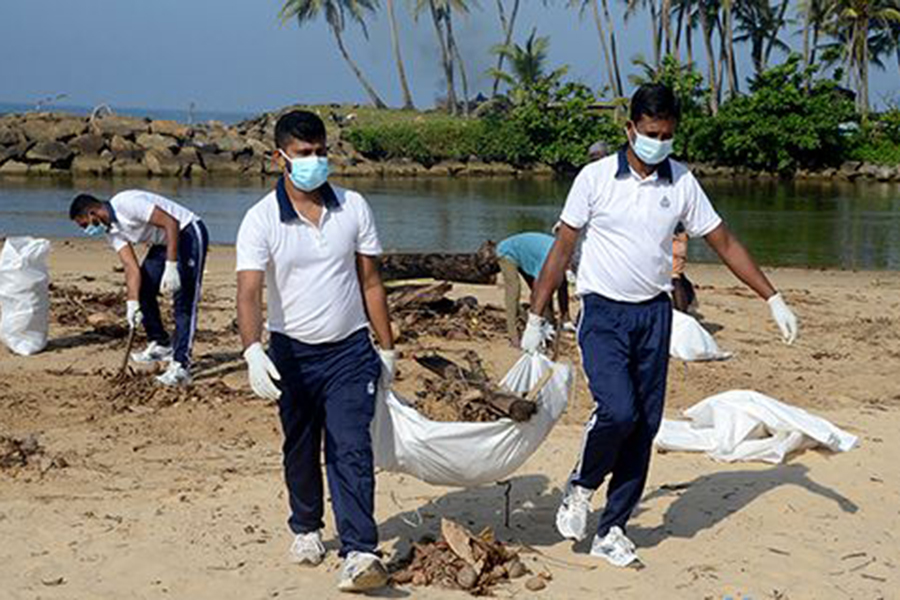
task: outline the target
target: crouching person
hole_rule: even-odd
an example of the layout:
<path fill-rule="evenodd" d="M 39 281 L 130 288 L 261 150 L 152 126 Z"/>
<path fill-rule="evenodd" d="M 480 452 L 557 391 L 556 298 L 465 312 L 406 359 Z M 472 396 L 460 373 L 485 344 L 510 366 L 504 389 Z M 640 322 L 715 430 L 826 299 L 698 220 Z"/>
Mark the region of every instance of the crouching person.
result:
<path fill-rule="evenodd" d="M 70 204 L 70 219 L 77 223 L 90 237 L 105 236 L 123 264 L 127 289 L 127 323 L 133 329 L 143 323 L 149 343 L 145 350 L 131 356 L 139 363 L 169 362 L 168 369 L 156 379 L 163 385 L 179 385 L 191 383 L 190 362 L 192 346 L 197 327 L 197 313 L 209 240 L 207 229 L 199 217 L 186 208 L 164 197 L 143 190 L 128 190 L 117 193 L 107 203 L 87 194 L 78 195 Z M 158 299 L 159 294 L 173 295 L 175 328 L 173 341 L 163 324 Z M 134 249 L 134 244 L 147 244 L 150 248 L 140 265 Z"/>
<path fill-rule="evenodd" d="M 378 534 L 374 516 L 374 468 L 370 424 L 374 416 L 377 387 L 391 385 L 395 360 L 385 291 L 378 271 L 377 256 L 382 252 L 371 211 L 362 195 L 329 184 L 325 126 L 316 114 L 295 110 L 282 116 L 275 126 L 276 158 L 285 173 L 274 189 L 246 213 L 237 236 L 238 321 L 252 389 L 260 397 L 277 400 L 284 435 L 283 458 L 291 512 L 288 524 L 295 537 L 291 550 L 293 561 L 317 566 L 326 555 L 322 540 L 324 505 L 320 450 L 324 441 L 327 478 L 344 562 L 338 586 L 341 591 L 365 591 L 386 585 L 387 573 L 377 553 Z M 261 345 L 263 281 L 266 285 L 270 346 L 267 354 Z M 377 352 L 371 340 L 370 327 L 380 346 Z"/>

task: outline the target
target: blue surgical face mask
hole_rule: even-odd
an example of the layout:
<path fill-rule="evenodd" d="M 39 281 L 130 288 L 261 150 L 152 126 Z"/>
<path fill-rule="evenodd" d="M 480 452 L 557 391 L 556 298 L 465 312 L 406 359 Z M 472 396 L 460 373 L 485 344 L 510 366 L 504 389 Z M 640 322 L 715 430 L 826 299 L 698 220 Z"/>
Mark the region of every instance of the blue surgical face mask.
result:
<path fill-rule="evenodd" d="M 85 226 L 83 230 L 86 235 L 90 237 L 98 237 L 107 234 L 107 227 L 100 223 L 93 222 L 86 227 Z"/>
<path fill-rule="evenodd" d="M 639 159 L 644 163 L 648 165 L 658 165 L 671 155 L 673 148 L 673 139 L 663 141 L 643 135 L 635 129 L 635 136 L 631 143 L 631 147 Z"/>
<path fill-rule="evenodd" d="M 291 158 L 283 151 L 279 149 L 279 151 L 282 155 L 290 164 L 290 170 L 289 177 L 294 186 L 303 191 L 308 192 L 316 190 L 326 182 L 329 174 L 329 167 L 327 157 L 317 156 L 309 156 L 305 157 Z"/>

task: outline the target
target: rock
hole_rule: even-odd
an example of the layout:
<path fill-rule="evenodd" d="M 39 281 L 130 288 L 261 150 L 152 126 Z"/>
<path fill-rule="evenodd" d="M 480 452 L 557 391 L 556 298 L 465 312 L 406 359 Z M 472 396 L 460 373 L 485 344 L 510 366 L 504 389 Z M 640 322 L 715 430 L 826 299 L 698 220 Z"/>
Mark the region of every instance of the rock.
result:
<path fill-rule="evenodd" d="M 102 176 L 111 173 L 112 159 L 110 155 L 101 156 L 99 155 L 77 155 L 74 159 L 71 165 L 70 169 L 73 174 L 80 175 L 87 175 Z"/>
<path fill-rule="evenodd" d="M 135 143 L 126 139 L 120 135 L 113 135 L 109 144 L 110 150 L 114 153 L 133 152 L 138 150 L 139 146 Z"/>
<path fill-rule="evenodd" d="M 29 148 L 29 144 L 26 142 L 22 142 L 17 144 L 3 148 L 0 148 L 0 165 L 1 165 L 8 160 L 17 159 L 22 159 Z"/>
<path fill-rule="evenodd" d="M 103 137 L 99 135 L 91 133 L 87 133 L 76 137 L 68 142 L 68 146 L 78 155 L 96 155 L 100 153 L 105 146 L 105 141 Z"/>
<path fill-rule="evenodd" d="M 66 141 L 87 132 L 87 121 L 82 118 L 64 118 L 52 125 L 51 130 L 54 140 L 59 141 Z"/>
<path fill-rule="evenodd" d="M 384 176 L 412 177 L 427 173 L 427 169 L 421 164 L 409 161 L 391 161 L 383 164 L 383 172 Z"/>
<path fill-rule="evenodd" d="M 206 171 L 211 175 L 238 175 L 242 173 L 245 165 L 234 159 L 230 153 L 214 153 L 206 151 L 201 151 L 200 154 L 202 164 Z"/>
<path fill-rule="evenodd" d="M 254 154 L 260 156 L 270 156 L 274 151 L 274 145 L 267 144 L 257 139 L 249 138 L 246 141 L 247 146 L 251 149 Z"/>
<path fill-rule="evenodd" d="M 45 142 L 38 142 L 26 153 L 25 158 L 31 161 L 57 164 L 66 162 L 73 156 L 74 152 L 66 145 L 60 142 L 54 141 L 49 141 Z"/>
<path fill-rule="evenodd" d="M 192 131 L 190 127 L 174 121 L 168 120 L 155 120 L 150 122 L 150 133 L 169 136 L 179 140 L 183 140 L 191 136 Z"/>
<path fill-rule="evenodd" d="M 881 166 L 876 169 L 875 175 L 875 179 L 880 182 L 887 182 L 892 180 L 894 175 L 895 169 L 887 166 Z"/>
<path fill-rule="evenodd" d="M 282 171 L 277 162 L 270 157 L 266 157 L 261 159 L 262 173 L 265 175 L 281 175 Z"/>
<path fill-rule="evenodd" d="M 528 571 L 526 566 L 516 557 L 507 564 L 507 573 L 511 579 L 516 579 L 526 575 Z"/>
<path fill-rule="evenodd" d="M 96 133 L 108 136 L 118 135 L 124 137 L 133 137 L 141 133 L 146 133 L 149 129 L 149 125 L 147 120 L 133 117 L 110 115 L 100 118 L 95 118 L 91 124 L 92 130 Z"/>
<path fill-rule="evenodd" d="M 18 129 L 15 129 L 7 125 L 0 126 L 0 146 L 8 146 L 17 144 L 26 140 L 24 136 Z"/>
<path fill-rule="evenodd" d="M 869 179 L 875 179 L 878 174 L 879 168 L 877 165 L 869 163 L 863 163 L 857 171 L 857 174 L 862 177 Z"/>
<path fill-rule="evenodd" d="M 175 157 L 181 166 L 181 174 L 186 175 L 191 174 L 193 166 L 201 167 L 201 161 L 198 150 L 192 147 L 182 147 L 178 152 Z"/>
<path fill-rule="evenodd" d="M 112 164 L 111 171 L 114 176 L 120 176 L 124 177 L 133 176 L 148 176 L 149 170 L 143 160 L 143 153 L 139 152 L 114 153 L 114 161 Z"/>
<path fill-rule="evenodd" d="M 466 169 L 466 165 L 460 162 L 454 161 L 445 161 L 432 166 L 429 171 L 431 174 L 445 176 L 456 176 L 463 173 Z"/>
<path fill-rule="evenodd" d="M 0 165 L 0 175 L 26 175 L 29 171 L 29 165 L 15 160 L 10 160 Z"/>
<path fill-rule="evenodd" d="M 862 163 L 858 161 L 847 161 L 842 164 L 839 169 L 838 172 L 840 176 L 846 179 L 853 180 L 859 176 L 858 170 L 862 165 Z"/>
<path fill-rule="evenodd" d="M 479 576 L 471 565 L 465 565 L 457 572 L 456 579 L 457 584 L 463 589 L 466 590 L 473 588 L 477 582 Z"/>
<path fill-rule="evenodd" d="M 220 151 L 236 153 L 243 152 L 250 149 L 248 141 L 241 137 L 231 133 L 214 138 L 214 142 Z"/>
<path fill-rule="evenodd" d="M 526 581 L 525 586 L 529 591 L 540 591 L 546 588 L 546 582 L 543 577 L 538 576 L 534 576 Z"/>
<path fill-rule="evenodd" d="M 168 150 L 164 149 L 151 149 L 146 154 L 144 158 L 144 163 L 152 175 L 159 176 L 177 176 L 182 172 L 183 168 L 182 162 Z"/>
<path fill-rule="evenodd" d="M 896 182 L 900 182 L 900 166 L 898 166 L 894 168 L 894 169 L 892 177 L 892 181 Z"/>
<path fill-rule="evenodd" d="M 136 140 L 137 145 L 147 150 L 156 149 L 168 150 L 177 148 L 178 146 L 177 140 L 171 137 L 165 135 L 148 133 L 145 133 L 137 135 Z"/>
<path fill-rule="evenodd" d="M 34 175 L 48 176 L 51 175 L 64 175 L 69 173 L 68 168 L 59 168 L 50 163 L 37 163 L 31 165 L 28 172 L 29 176 Z"/>

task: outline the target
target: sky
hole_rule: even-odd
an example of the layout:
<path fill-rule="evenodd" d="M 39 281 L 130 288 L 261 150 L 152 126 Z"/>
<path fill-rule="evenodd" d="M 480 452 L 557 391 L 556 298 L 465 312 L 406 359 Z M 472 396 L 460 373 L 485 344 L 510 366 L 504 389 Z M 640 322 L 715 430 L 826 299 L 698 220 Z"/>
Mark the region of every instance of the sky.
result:
<path fill-rule="evenodd" d="M 294 103 L 366 103 L 367 97 L 339 53 L 324 19 L 300 27 L 294 22 L 282 25 L 278 18 L 281 0 L 43 0 L 3 0 L 0 4 L 0 102 L 32 103 L 46 96 L 66 93 L 65 103 L 70 105 L 185 109 L 193 101 L 198 109 L 255 113 Z M 597 88 L 604 83 L 597 33 L 589 14 L 582 17 L 563 0 L 555 0 L 548 9 L 538 0 L 523 0 L 515 38 L 523 44 L 533 27 L 551 39 L 548 67 L 570 66 L 568 77 Z M 416 23 L 408 12 L 409 0 L 396 0 L 402 48 L 415 101 L 421 108 L 431 107 L 444 89 L 432 22 L 424 18 Z M 400 105 L 401 96 L 390 44 L 389 23 L 383 11 L 370 21 L 368 41 L 352 24 L 346 35 L 347 48 L 388 104 Z M 481 10 L 458 18 L 457 33 L 473 93 L 490 90 L 491 80 L 483 73 L 494 63 L 489 48 L 501 40 L 495 0 L 480 0 Z M 635 70 L 630 59 L 637 55 L 652 56 L 649 18 L 641 14 L 623 23 L 623 1 L 612 0 L 623 77 Z M 886 61 L 887 70 L 871 69 L 871 100 L 878 105 L 900 99 L 900 72 L 894 57 Z M 741 78 L 751 73 L 747 46 L 739 46 Z M 702 55 L 702 41 L 695 35 L 695 55 Z M 787 40 L 798 49 L 801 41 L 798 34 Z"/>

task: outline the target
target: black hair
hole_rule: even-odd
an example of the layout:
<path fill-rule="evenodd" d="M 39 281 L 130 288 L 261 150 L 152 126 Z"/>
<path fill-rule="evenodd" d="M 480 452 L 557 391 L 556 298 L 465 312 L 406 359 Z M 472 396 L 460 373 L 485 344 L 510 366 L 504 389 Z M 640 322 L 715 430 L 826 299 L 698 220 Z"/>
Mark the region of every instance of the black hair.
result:
<path fill-rule="evenodd" d="M 640 86 L 631 98 L 630 117 L 631 121 L 637 123 L 644 116 L 654 119 L 673 119 L 677 121 L 680 117 L 680 105 L 676 96 L 671 88 L 661 83 L 648 83 Z"/>
<path fill-rule="evenodd" d="M 275 129 L 275 143 L 278 148 L 283 149 L 289 144 L 291 139 L 308 142 L 322 141 L 326 139 L 326 131 L 325 124 L 319 116 L 309 111 L 301 110 L 294 110 L 284 114 L 278 119 Z"/>
<path fill-rule="evenodd" d="M 683 223 L 679 221 L 676 226 L 674 231 L 674 235 L 679 235 L 686 232 L 686 229 Z"/>
<path fill-rule="evenodd" d="M 80 194 L 74 198 L 70 206 L 69 215 L 70 221 L 80 217 L 87 216 L 88 212 L 91 210 L 102 206 L 102 202 L 94 196 L 87 194 Z"/>

